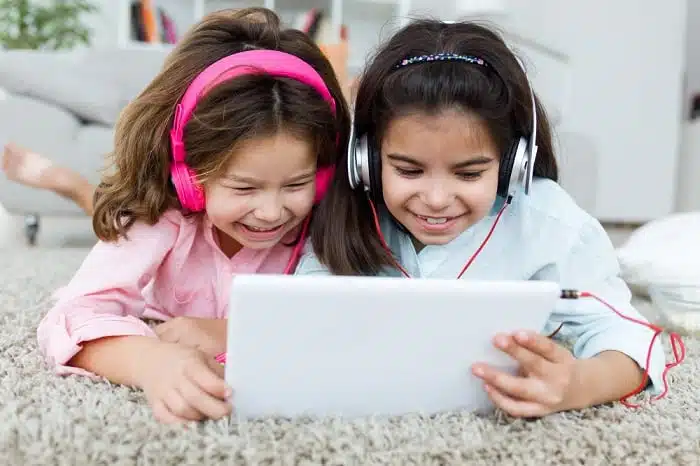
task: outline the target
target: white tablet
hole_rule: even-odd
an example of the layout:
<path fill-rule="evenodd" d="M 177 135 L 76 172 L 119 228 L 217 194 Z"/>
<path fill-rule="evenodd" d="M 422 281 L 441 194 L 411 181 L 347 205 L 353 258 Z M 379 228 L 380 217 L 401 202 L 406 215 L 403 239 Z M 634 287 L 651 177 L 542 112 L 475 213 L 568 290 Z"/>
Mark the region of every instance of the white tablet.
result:
<path fill-rule="evenodd" d="M 472 363 L 482 361 L 511 372 L 518 366 L 491 344 L 495 333 L 527 329 L 541 332 L 561 293 L 557 283 L 538 281 L 514 281 L 510 282 L 362 277 L 260 275 L 238 275 L 233 279 L 229 310 L 226 379 L 233 389 L 234 416 L 240 420 L 268 416 L 356 417 L 398 415 L 412 413 L 431 414 L 453 410 L 488 411 L 492 406 L 479 380 L 470 373 Z"/>

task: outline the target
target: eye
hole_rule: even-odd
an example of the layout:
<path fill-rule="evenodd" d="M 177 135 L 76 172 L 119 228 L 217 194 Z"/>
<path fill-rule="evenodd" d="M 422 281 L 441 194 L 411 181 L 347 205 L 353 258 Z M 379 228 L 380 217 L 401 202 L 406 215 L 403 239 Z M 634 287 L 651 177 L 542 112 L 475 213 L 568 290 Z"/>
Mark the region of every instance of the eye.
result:
<path fill-rule="evenodd" d="M 306 180 L 306 181 L 289 184 L 288 183 L 287 187 L 293 189 L 298 189 L 306 186 L 312 181 L 310 180 Z"/>
<path fill-rule="evenodd" d="M 255 188 L 251 187 L 232 187 L 231 189 L 238 193 L 244 194 L 253 192 Z"/>
<path fill-rule="evenodd" d="M 483 171 L 478 171 L 480 172 L 468 172 L 458 173 L 458 177 L 466 181 L 473 181 L 479 179 L 483 173 Z"/>
<path fill-rule="evenodd" d="M 404 168 L 398 167 L 394 167 L 396 172 L 401 176 L 409 178 L 414 178 L 421 175 L 422 174 L 422 170 L 413 168 L 411 169 Z"/>

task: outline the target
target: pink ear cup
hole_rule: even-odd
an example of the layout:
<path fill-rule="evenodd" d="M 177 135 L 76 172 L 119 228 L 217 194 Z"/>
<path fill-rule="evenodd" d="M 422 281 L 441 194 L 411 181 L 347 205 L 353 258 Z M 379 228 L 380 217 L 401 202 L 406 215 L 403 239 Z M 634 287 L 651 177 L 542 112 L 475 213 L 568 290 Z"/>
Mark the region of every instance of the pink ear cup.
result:
<path fill-rule="evenodd" d="M 322 167 L 317 170 L 317 173 L 315 178 L 316 190 L 314 201 L 314 204 L 318 204 L 324 197 L 327 192 L 333 178 L 335 168 L 334 164 L 330 166 Z"/>
<path fill-rule="evenodd" d="M 203 210 L 205 206 L 204 193 L 202 187 L 196 180 L 196 174 L 182 162 L 173 162 L 171 166 L 171 177 L 179 199 L 182 205 L 182 207 L 192 212 L 197 212 Z"/>

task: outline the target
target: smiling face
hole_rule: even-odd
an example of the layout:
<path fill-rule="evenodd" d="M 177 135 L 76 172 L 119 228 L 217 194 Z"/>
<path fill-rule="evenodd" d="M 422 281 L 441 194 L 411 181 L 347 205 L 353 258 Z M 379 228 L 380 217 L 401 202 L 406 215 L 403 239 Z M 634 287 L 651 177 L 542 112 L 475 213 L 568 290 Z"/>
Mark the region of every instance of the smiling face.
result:
<path fill-rule="evenodd" d="M 499 154 L 485 124 L 475 116 L 457 111 L 444 111 L 434 116 L 420 113 L 394 119 L 388 126 L 381 145 L 383 195 L 387 209 L 411 234 L 418 245 L 440 245 L 448 243 L 487 215 L 495 201 L 498 182 Z"/>
<path fill-rule="evenodd" d="M 241 247 L 260 249 L 272 247 L 307 217 L 312 209 L 315 192 L 316 157 L 311 144 L 286 133 L 282 132 L 273 136 L 250 140 L 237 147 L 223 176 L 205 185 L 206 203 L 206 212 L 219 233 L 219 239 L 223 249 L 231 255 Z"/>

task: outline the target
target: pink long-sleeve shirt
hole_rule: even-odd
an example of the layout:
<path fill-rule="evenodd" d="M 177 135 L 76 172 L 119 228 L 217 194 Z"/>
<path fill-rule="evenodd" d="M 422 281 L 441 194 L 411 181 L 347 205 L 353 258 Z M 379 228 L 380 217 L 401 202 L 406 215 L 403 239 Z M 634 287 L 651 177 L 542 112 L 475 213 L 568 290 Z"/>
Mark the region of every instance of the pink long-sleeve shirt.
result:
<path fill-rule="evenodd" d="M 72 373 L 93 376 L 88 371 L 65 365 L 79 351 L 83 343 L 104 337 L 133 335 L 156 336 L 142 318 L 165 320 L 179 316 L 207 318 L 225 318 L 228 314 L 228 298 L 232 275 L 239 273 L 283 273 L 291 256 L 292 248 L 281 244 L 266 250 L 242 249 L 230 259 L 220 249 L 213 233 L 213 226 L 207 217 L 185 217 L 177 211 L 167 211 L 154 226 L 136 222 L 127 232 L 127 238 L 114 242 L 98 241 L 68 285 L 55 293 L 56 302 L 40 323 L 37 331 L 39 348 L 47 362 L 60 374 Z"/>

